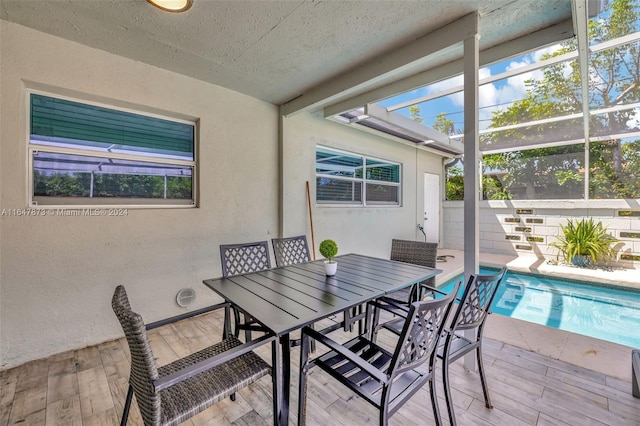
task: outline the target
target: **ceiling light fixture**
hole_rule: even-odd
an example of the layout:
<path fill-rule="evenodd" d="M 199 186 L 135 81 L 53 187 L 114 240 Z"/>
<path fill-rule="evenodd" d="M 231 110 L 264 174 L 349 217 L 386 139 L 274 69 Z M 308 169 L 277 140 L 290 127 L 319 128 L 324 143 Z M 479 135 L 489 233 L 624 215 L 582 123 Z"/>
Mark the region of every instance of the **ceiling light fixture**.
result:
<path fill-rule="evenodd" d="M 183 12 L 187 10 L 192 6 L 193 0 L 146 0 L 151 4 L 156 7 L 162 10 L 170 12 Z"/>

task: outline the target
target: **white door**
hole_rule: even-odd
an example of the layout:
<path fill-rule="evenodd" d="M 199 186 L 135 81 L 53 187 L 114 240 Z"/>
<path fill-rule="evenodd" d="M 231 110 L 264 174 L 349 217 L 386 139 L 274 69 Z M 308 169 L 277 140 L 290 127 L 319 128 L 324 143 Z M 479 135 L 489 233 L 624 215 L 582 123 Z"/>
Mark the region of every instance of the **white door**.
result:
<path fill-rule="evenodd" d="M 440 212 L 440 175 L 429 173 L 424 173 L 424 221 L 423 225 L 426 236 L 426 241 L 431 242 L 439 242 L 439 228 L 440 220 L 439 216 Z"/>

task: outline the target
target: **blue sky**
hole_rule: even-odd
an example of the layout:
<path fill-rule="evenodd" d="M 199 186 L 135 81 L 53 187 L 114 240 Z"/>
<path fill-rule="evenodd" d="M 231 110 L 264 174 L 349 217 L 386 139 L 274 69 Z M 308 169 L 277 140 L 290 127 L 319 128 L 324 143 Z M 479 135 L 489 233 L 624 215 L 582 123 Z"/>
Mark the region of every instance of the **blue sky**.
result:
<path fill-rule="evenodd" d="M 532 78 L 539 78 L 542 74 L 542 70 L 535 70 L 480 86 L 480 128 L 485 128 L 490 122 L 492 112 L 507 107 L 513 102 L 524 98 L 526 90 L 525 81 Z M 461 129 L 463 125 L 463 93 L 462 91 L 419 104 L 424 125 L 432 127 L 439 112 L 446 112 L 448 118 L 454 121 L 456 129 Z M 515 57 L 480 69 L 479 74 L 480 80 L 531 64 L 540 62 L 540 58 L 543 54 L 550 53 L 559 48 L 559 43 L 533 52 Z M 402 103 L 406 101 L 444 91 L 457 86 L 462 86 L 464 76 L 460 75 L 427 86 L 386 99 L 379 102 L 383 106 L 388 107 Z M 409 107 L 396 111 L 409 117 Z"/>
<path fill-rule="evenodd" d="M 479 87 L 480 103 L 479 117 L 481 130 L 487 127 L 490 123 L 493 112 L 506 108 L 514 102 L 523 99 L 526 92 L 525 81 L 529 79 L 539 79 L 542 75 L 542 70 L 538 69 L 483 85 Z M 462 91 L 419 104 L 424 125 L 432 127 L 439 112 L 446 112 L 449 119 L 453 121 L 456 130 L 463 128 L 463 93 Z M 528 65 L 539 62 L 542 55 L 554 52 L 560 47 L 559 43 L 526 54 L 514 57 L 480 69 L 479 74 L 480 81 L 485 78 Z M 462 74 L 427 86 L 380 101 L 379 104 L 388 107 L 425 96 L 431 95 L 462 85 Z M 604 22 L 609 18 L 609 11 L 605 10 L 594 19 Z M 409 107 L 397 110 L 398 113 L 409 116 Z M 635 31 L 640 31 L 640 13 L 636 19 Z M 640 9 L 640 0 L 634 0 L 632 4 Z M 568 61 L 564 66 L 569 67 Z"/>

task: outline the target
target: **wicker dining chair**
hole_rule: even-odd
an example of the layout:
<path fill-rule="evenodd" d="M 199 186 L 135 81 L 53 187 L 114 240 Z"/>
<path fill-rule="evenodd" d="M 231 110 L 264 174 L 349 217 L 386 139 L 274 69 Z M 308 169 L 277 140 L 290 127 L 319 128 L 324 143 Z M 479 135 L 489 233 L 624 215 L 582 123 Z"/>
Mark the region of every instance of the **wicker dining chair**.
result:
<path fill-rule="evenodd" d="M 438 243 L 393 239 L 392 242 L 390 260 L 398 261 L 418 265 L 434 268 L 436 267 Z M 425 287 L 435 287 L 435 277 L 431 278 L 409 288 L 389 294 L 388 297 L 407 303 L 422 299 L 424 295 L 424 291 Z"/>
<path fill-rule="evenodd" d="M 410 307 L 399 339 L 393 352 L 381 347 L 371 340 L 369 330 L 344 344 L 339 344 L 323 334 L 308 327 L 303 328 L 300 364 L 298 421 L 300 425 L 306 425 L 307 375 L 312 368 L 319 367 L 379 410 L 379 425 L 387 425 L 389 418 L 426 383 L 429 384 L 433 414 L 437 425 L 442 424 L 437 401 L 434 379 L 435 351 L 455 295 L 455 290 L 443 298 L 414 302 Z M 309 361 L 310 340 L 312 339 L 329 348 L 330 352 Z M 367 304 L 367 315 L 372 315 L 372 308 L 376 302 Z"/>
<path fill-rule="evenodd" d="M 272 345 L 272 354 L 276 353 L 276 338 L 271 335 L 266 335 L 254 341 L 242 344 L 235 336 L 230 336 L 218 343 L 166 365 L 158 366 L 149 342 L 147 331 L 192 316 L 190 313 L 145 325 L 141 316 L 132 311 L 124 286 L 118 285 L 115 290 L 112 299 L 112 308 L 122 327 L 127 340 L 131 356 L 131 369 L 128 390 L 120 424 L 126 425 L 134 393 L 144 425 L 177 425 L 262 377 L 271 374 L 271 367 L 261 358 L 252 351 L 270 341 Z M 274 413 L 276 412 L 275 395 L 274 391 Z M 222 308 L 225 304 L 219 304 L 216 308 Z M 274 414 L 274 425 L 277 418 Z"/>
<path fill-rule="evenodd" d="M 475 350 L 486 408 L 493 408 L 490 399 L 482 356 L 482 338 L 484 326 L 492 304 L 500 284 L 506 272 L 506 268 L 502 268 L 499 272 L 492 274 L 482 274 L 470 276 L 461 298 L 453 315 L 449 326 L 444 329 L 443 341 L 437 351 L 437 355 L 443 362 L 443 379 L 446 402 L 450 425 L 456 425 L 454 409 L 451 393 L 449 375 L 449 365 L 469 353 Z M 472 330 L 474 337 L 470 339 L 465 336 L 467 330 Z"/>
<path fill-rule="evenodd" d="M 278 267 L 307 262 L 311 260 L 307 240 L 305 235 L 304 235 L 285 238 L 276 238 L 272 239 L 274 254 L 276 265 Z"/>
<path fill-rule="evenodd" d="M 435 277 L 432 277 L 409 288 L 391 293 L 381 298 L 374 312 L 373 319 L 373 334 L 372 338 L 375 340 L 377 332 L 383 328 L 388 329 L 397 334 L 401 332 L 410 304 L 415 301 L 422 300 L 427 292 L 445 294 L 435 290 Z M 437 243 L 393 239 L 390 259 L 397 261 L 435 268 L 437 255 Z M 381 310 L 387 311 L 394 314 L 395 318 L 384 322 L 379 322 Z"/>
<path fill-rule="evenodd" d="M 260 241 L 248 243 L 220 245 L 220 251 L 223 277 L 227 277 L 271 269 L 271 264 L 269 254 L 269 249 L 267 241 Z M 245 331 L 245 340 L 250 342 L 252 331 L 258 331 L 263 332 L 266 330 L 256 322 L 254 318 L 245 313 L 242 313 L 242 318 L 236 306 L 228 306 L 225 312 L 225 320 L 229 321 L 231 310 L 235 321 L 234 333 L 237 338 L 241 329 Z"/>

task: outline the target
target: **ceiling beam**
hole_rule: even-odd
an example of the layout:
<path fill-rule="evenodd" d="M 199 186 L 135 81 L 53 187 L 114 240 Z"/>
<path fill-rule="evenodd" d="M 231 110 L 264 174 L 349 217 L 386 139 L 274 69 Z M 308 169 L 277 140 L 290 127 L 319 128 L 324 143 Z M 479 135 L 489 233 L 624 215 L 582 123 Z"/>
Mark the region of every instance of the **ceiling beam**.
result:
<path fill-rule="evenodd" d="M 283 111 L 286 116 L 308 109 L 312 108 L 322 102 L 335 101 L 346 92 L 354 93 L 355 90 L 363 90 L 366 86 L 380 82 L 391 73 L 415 64 L 428 56 L 461 42 L 477 33 L 477 12 L 474 12 L 444 26 L 382 56 L 374 58 L 359 66 L 327 81 L 283 105 Z"/>
<path fill-rule="evenodd" d="M 463 69 L 462 48 L 460 54 L 460 59 L 438 66 L 376 89 L 371 90 L 324 108 L 324 115 L 327 117 L 357 108 L 363 105 L 418 88 L 462 73 Z M 574 35 L 572 22 L 570 19 L 565 21 L 510 41 L 491 47 L 480 52 L 480 66 L 484 66 L 516 55 L 526 53 L 544 46 L 569 38 Z"/>
<path fill-rule="evenodd" d="M 400 114 L 393 112 L 387 111 L 387 109 L 375 103 L 365 105 L 365 114 L 371 117 L 400 128 L 408 132 L 417 138 L 423 140 L 424 145 L 432 145 L 442 146 L 455 151 L 462 152 L 463 148 L 461 141 L 451 141 L 449 137 L 445 134 Z"/>
<path fill-rule="evenodd" d="M 424 140 L 431 140 L 449 145 L 449 140 L 448 135 L 438 131 L 397 113 L 387 111 L 387 109 L 377 104 L 367 104 L 365 107 L 365 115 L 369 116 L 404 129 L 412 133 L 417 137 Z"/>

